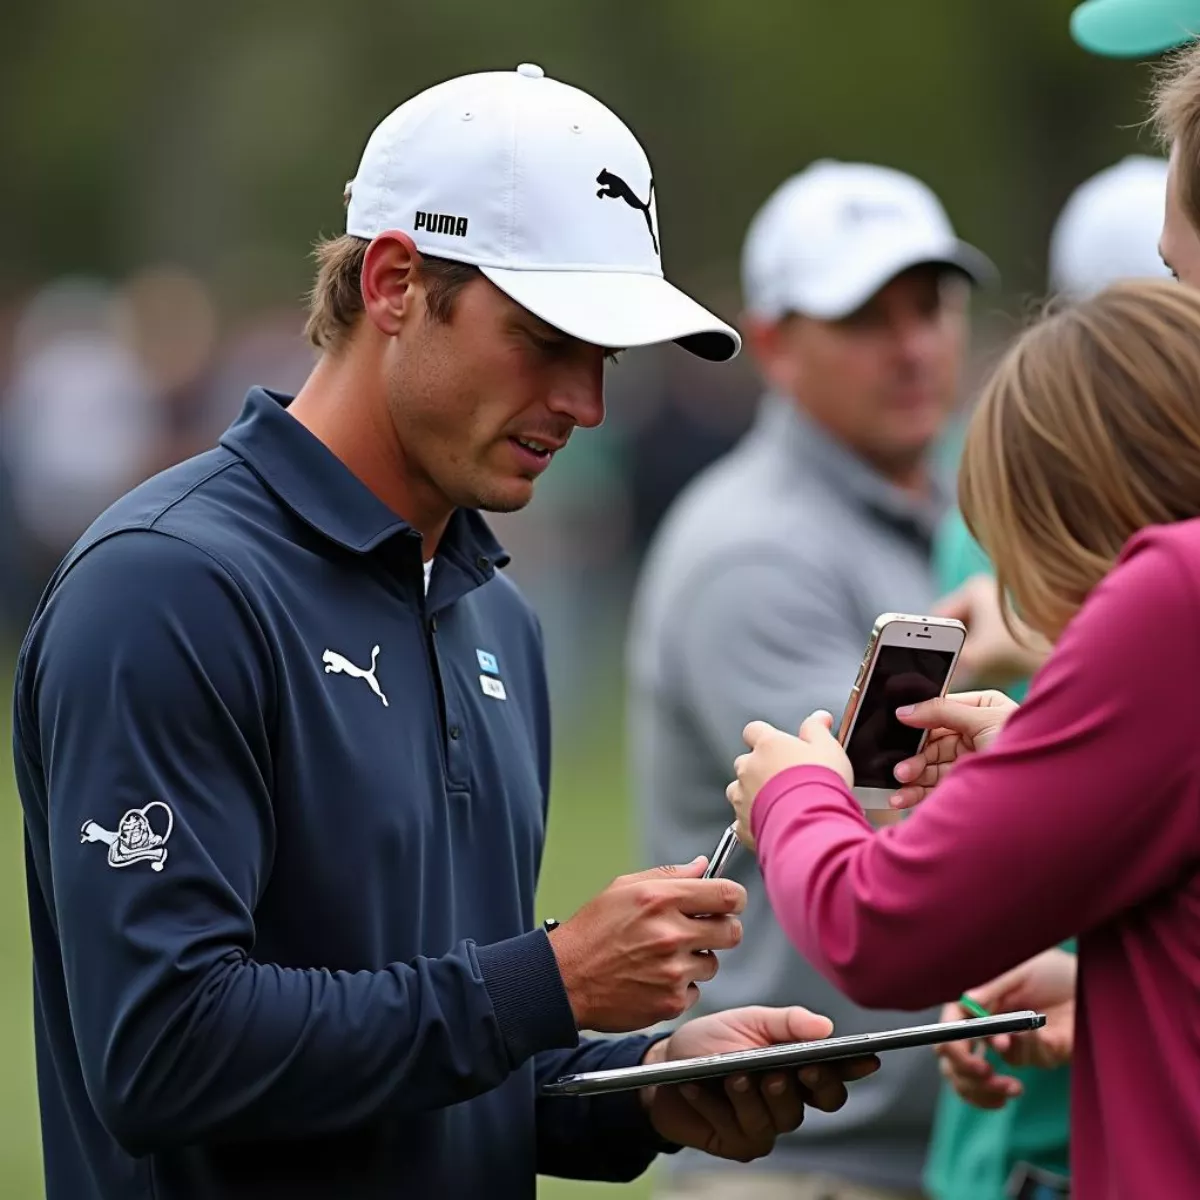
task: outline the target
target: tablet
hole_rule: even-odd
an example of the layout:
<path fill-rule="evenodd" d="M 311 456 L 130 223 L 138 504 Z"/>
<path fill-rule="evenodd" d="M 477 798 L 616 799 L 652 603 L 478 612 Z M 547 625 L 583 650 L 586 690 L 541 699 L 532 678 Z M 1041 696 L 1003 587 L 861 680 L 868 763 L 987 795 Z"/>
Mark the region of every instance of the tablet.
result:
<path fill-rule="evenodd" d="M 730 1075 L 799 1067 L 813 1063 L 865 1057 L 896 1049 L 937 1044 L 957 1040 L 973 1040 L 1005 1033 L 1025 1032 L 1044 1026 L 1047 1017 L 1030 1009 L 990 1016 L 865 1034 L 786 1044 L 722 1054 L 567 1075 L 542 1085 L 543 1095 L 582 1095 L 629 1090 L 651 1085 L 680 1083 Z"/>

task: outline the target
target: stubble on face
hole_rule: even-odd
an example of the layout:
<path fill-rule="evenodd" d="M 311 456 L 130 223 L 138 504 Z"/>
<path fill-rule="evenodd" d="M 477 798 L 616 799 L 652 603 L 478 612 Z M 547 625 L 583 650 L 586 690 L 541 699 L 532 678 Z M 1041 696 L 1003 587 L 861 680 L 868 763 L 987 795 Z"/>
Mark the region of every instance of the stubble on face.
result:
<path fill-rule="evenodd" d="M 426 311 L 394 354 L 387 377 L 388 408 L 404 472 L 432 508 L 464 507 L 502 513 L 518 512 L 532 500 L 536 480 L 578 426 L 593 427 L 603 418 L 603 350 L 562 333 L 518 306 L 483 277 L 461 289 L 448 321 L 437 321 Z M 521 449 L 519 439 L 546 447 L 546 454 Z"/>

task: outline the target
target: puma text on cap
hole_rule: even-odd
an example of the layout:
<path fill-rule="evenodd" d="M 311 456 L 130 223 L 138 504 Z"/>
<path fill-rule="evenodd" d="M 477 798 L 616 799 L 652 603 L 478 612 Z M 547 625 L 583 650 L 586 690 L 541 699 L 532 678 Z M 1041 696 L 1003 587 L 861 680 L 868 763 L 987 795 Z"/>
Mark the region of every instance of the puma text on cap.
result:
<path fill-rule="evenodd" d="M 702 358 L 723 362 L 737 354 L 741 343 L 737 332 L 664 279 L 652 171 L 645 152 L 627 126 L 605 106 L 581 90 L 546 77 L 539 66 L 523 63 L 516 71 L 474 73 L 437 84 L 400 105 L 371 134 L 348 192 L 346 233 L 368 239 L 393 230 L 406 232 L 423 254 L 477 265 L 488 279 L 520 305 L 563 332 L 608 349 L 674 341 Z"/>

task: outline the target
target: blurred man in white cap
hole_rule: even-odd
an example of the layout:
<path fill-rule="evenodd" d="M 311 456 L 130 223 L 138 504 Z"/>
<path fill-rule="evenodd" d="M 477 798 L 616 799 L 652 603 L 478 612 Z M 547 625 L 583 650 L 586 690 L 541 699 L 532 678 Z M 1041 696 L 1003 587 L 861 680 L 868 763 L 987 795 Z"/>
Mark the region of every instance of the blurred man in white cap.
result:
<path fill-rule="evenodd" d="M 839 714 L 849 694 L 870 629 L 881 611 L 926 612 L 936 596 L 930 558 L 932 536 L 949 498 L 930 466 L 930 452 L 954 406 L 966 343 L 968 288 L 994 274 L 988 259 L 957 237 L 937 197 L 917 179 L 881 166 L 821 160 L 780 186 L 752 221 L 743 252 L 745 328 L 767 388 L 755 426 L 734 450 L 692 481 L 666 516 L 649 552 L 636 599 L 629 646 L 631 763 L 652 861 L 670 847 L 690 854 L 710 851 L 729 821 L 724 786 L 746 722 L 757 715 L 790 729 L 817 707 Z M 890 1055 L 886 1071 L 859 1086 L 837 1116 L 809 1123 L 748 1172 L 732 1175 L 688 1151 L 674 1157 L 663 1177 L 663 1196 L 806 1200 L 895 1200 L 917 1196 L 938 1084 L 934 1056 L 920 1050 Z M 743 944 L 726 957 L 720 977 L 706 988 L 697 1012 L 756 996 L 770 1002 L 802 996 L 833 1016 L 838 1033 L 854 1033 L 936 1019 L 936 1013 L 865 1012 L 840 995 L 792 949 L 771 915 L 752 856 L 734 858 L 729 870 L 749 891 Z"/>
<path fill-rule="evenodd" d="M 733 880 L 701 880 L 704 860 L 620 879 L 562 924 L 533 917 L 548 803 L 550 736 L 540 630 L 479 510 L 518 510 L 573 429 L 602 421 L 604 357 L 620 347 L 672 340 L 714 361 L 736 354 L 738 335 L 663 279 L 651 164 L 630 130 L 598 100 L 527 65 L 443 82 L 400 106 L 372 132 L 350 189 L 345 235 L 322 245 L 308 328 L 322 356 L 295 399 L 255 387 L 218 447 L 154 477 L 103 513 L 61 563 L 31 623 L 16 676 L 15 766 L 28 837 L 40 1095 L 48 1200 L 149 1196 L 170 1200 L 413 1196 L 533 1200 L 537 1173 L 623 1181 L 683 1144 L 742 1161 L 762 1154 L 813 1105 L 833 1110 L 845 1100 L 844 1078 L 878 1065 L 821 1069 L 806 1091 L 794 1074 L 734 1078 L 691 1096 L 673 1085 L 601 1097 L 543 1097 L 540 1086 L 567 1073 L 827 1036 L 829 1021 L 797 1006 L 715 1014 L 674 1034 L 581 1040 L 580 1030 L 628 1034 L 686 1010 L 739 935 L 744 892 Z"/>
<path fill-rule="evenodd" d="M 962 1054 L 943 1055 L 948 1078 L 939 1104 L 924 1182 L 932 1200 L 1006 1200 L 1010 1197 L 1038 1197 L 1048 1200 L 1069 1195 L 1070 1068 L 1009 1067 L 983 1084 L 969 1072 L 973 1052 L 964 1046 Z M 1169 274 L 1157 251 L 1167 193 L 1167 161 L 1151 156 L 1131 155 L 1091 176 L 1071 193 L 1054 224 L 1049 245 L 1048 282 L 1051 293 L 1082 300 L 1121 279 L 1163 277 Z M 939 531 L 935 547 L 935 568 L 940 588 L 951 594 L 935 608 L 965 621 L 969 631 L 955 688 L 996 687 L 1020 702 L 1043 655 L 1014 641 L 1004 624 L 990 563 L 954 508 Z M 958 1020 L 968 1015 L 955 1001 L 943 1008 L 942 1020 Z M 1013 1096 L 1005 1079 L 1017 1079 L 1020 1092 Z M 1071 940 L 1062 947 L 1074 953 Z"/>
<path fill-rule="evenodd" d="M 1170 274 L 1160 255 L 1158 245 L 1166 202 L 1168 161 L 1154 156 L 1131 154 L 1087 179 L 1072 192 L 1054 224 L 1049 247 L 1049 282 L 1052 291 L 1078 300 L 1095 293 L 1121 279 L 1166 277 Z"/>

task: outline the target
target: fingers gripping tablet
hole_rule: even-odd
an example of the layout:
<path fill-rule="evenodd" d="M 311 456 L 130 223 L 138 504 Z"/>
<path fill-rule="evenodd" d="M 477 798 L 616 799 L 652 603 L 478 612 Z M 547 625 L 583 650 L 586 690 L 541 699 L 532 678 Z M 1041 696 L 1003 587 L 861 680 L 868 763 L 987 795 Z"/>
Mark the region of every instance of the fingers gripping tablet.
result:
<path fill-rule="evenodd" d="M 755 1072 L 802 1066 L 812 1063 L 867 1057 L 891 1050 L 968 1039 L 980 1039 L 1003 1033 L 1027 1032 L 1045 1025 L 1045 1015 L 1028 1010 L 982 1018 L 808 1042 L 790 1043 L 744 1051 L 564 1076 L 543 1086 L 543 1095 L 581 1095 L 628 1090 L 651 1085 L 681 1083 L 721 1077 L 740 1072 Z"/>

